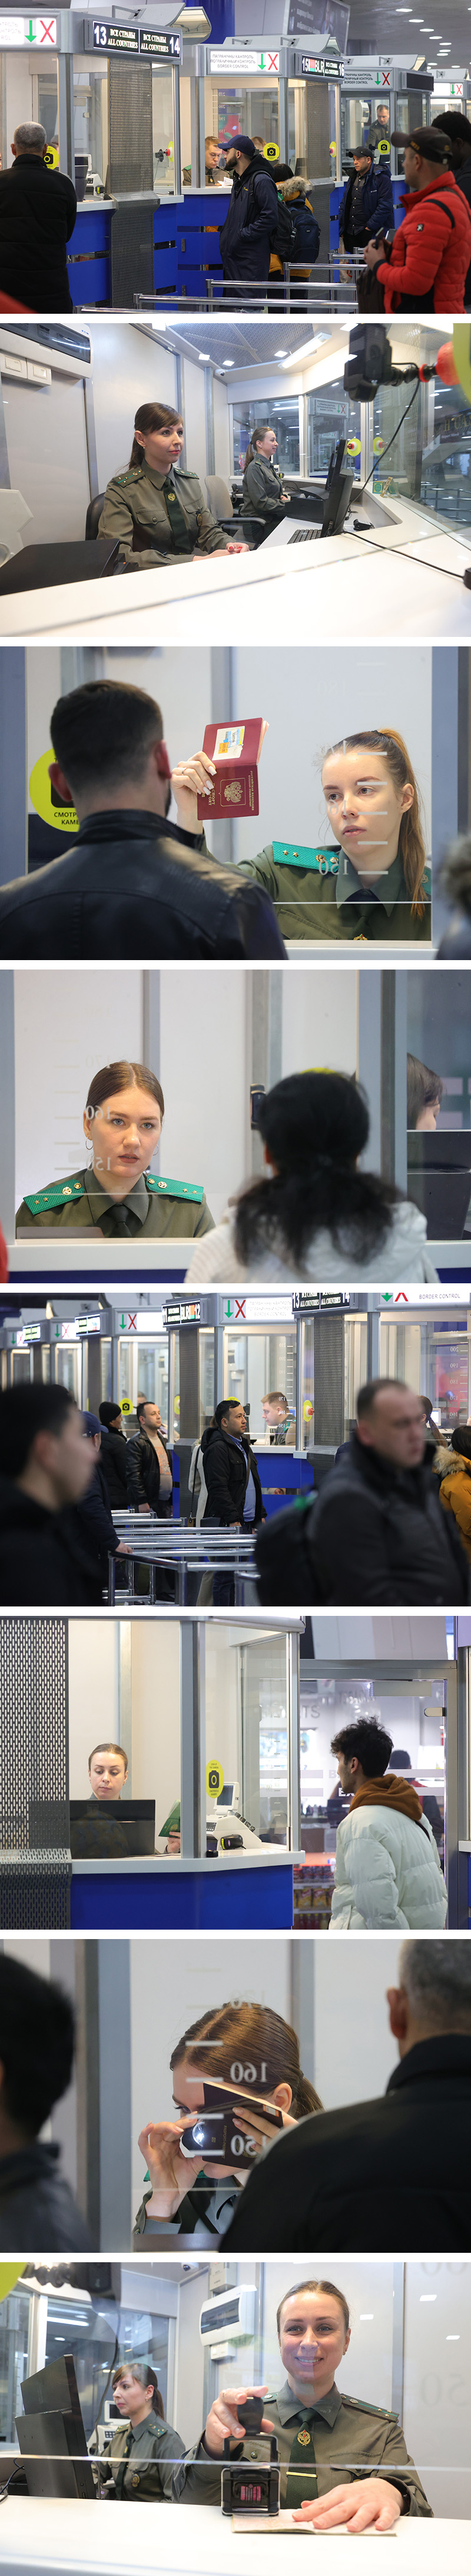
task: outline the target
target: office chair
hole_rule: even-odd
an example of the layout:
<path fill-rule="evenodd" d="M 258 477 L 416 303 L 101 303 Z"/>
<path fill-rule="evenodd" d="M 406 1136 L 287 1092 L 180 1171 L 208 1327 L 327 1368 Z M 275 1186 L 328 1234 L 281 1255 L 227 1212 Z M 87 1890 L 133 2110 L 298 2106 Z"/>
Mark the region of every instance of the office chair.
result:
<path fill-rule="evenodd" d="M 234 511 L 229 489 L 221 477 L 217 475 L 206 475 L 205 480 L 209 506 L 218 524 L 224 528 L 227 534 L 245 541 L 253 548 L 257 548 L 269 533 L 269 521 L 260 515 L 244 513 L 243 520 L 240 512 Z"/>
<path fill-rule="evenodd" d="M 32 512 L 19 491 L 4 488 L 0 489 L 0 565 L 5 563 L 23 549 L 22 529 L 32 518 Z"/>
<path fill-rule="evenodd" d="M 92 497 L 87 508 L 85 527 L 85 538 L 89 540 L 96 539 L 98 535 L 99 522 L 104 504 L 105 496 L 104 492 Z"/>

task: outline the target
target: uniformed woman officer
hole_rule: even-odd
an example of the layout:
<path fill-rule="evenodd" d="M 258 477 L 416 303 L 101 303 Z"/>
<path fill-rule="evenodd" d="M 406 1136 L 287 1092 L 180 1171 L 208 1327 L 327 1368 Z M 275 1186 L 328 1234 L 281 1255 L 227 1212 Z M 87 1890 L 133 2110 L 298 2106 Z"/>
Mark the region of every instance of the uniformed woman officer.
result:
<path fill-rule="evenodd" d="M 410 758 L 402 737 L 390 727 L 347 735 L 328 752 L 322 764 L 322 783 L 333 844 L 311 848 L 277 842 L 265 848 L 255 860 L 240 862 L 240 872 L 259 881 L 272 897 L 284 938 L 388 943 L 431 942 L 431 904 L 430 871 L 422 833 L 420 795 Z"/>
<path fill-rule="evenodd" d="M 98 535 L 120 539 L 120 560 L 127 570 L 156 568 L 181 557 L 235 554 L 247 551 L 247 546 L 228 537 L 212 516 L 196 473 L 178 468 L 184 437 L 182 416 L 163 403 L 147 402 L 136 411 L 133 442 L 128 469 L 114 476 L 107 486 Z"/>
<path fill-rule="evenodd" d="M 173 2096 L 179 2116 L 175 2124 L 147 2122 L 139 2135 L 139 2148 L 148 2165 L 143 2196 L 135 2224 L 137 2235 L 157 2235 L 160 2228 L 197 2236 L 224 2235 L 247 2175 L 197 2157 L 192 2162 L 180 2154 L 180 2136 L 203 2105 L 203 2084 L 209 2080 L 236 2084 L 249 2093 L 262 2093 L 281 2110 L 284 2128 L 322 2108 L 318 2095 L 301 2071 L 297 2033 L 268 2006 L 229 2003 L 203 2014 L 175 2046 L 170 2062 L 173 2073 Z M 273 2139 L 273 2127 L 260 2112 L 245 2117 L 238 2106 L 237 2125 L 257 2138 L 259 2150 Z"/>
<path fill-rule="evenodd" d="M 266 424 L 262 424 L 253 431 L 245 457 L 241 514 L 256 512 L 269 520 L 271 525 L 278 522 L 290 505 L 290 495 L 284 492 L 281 472 L 275 463 L 277 441 L 274 431 Z"/>
<path fill-rule="evenodd" d="M 350 2343 L 349 2308 L 344 2294 L 332 2282 L 310 2280 L 287 2288 L 277 2312 L 278 2337 L 286 2378 L 274 2397 L 264 2389 L 231 2388 L 221 2391 L 210 2409 L 201 2439 L 176 2469 L 173 2483 L 174 2499 L 188 2503 L 220 2504 L 222 2455 L 225 2438 L 230 2437 L 232 2454 L 240 2457 L 243 2442 L 236 2407 L 255 2393 L 268 2401 L 261 2430 L 276 2433 L 281 2469 L 280 2508 L 293 2511 L 296 2520 L 321 2532 L 343 2525 L 353 2532 L 372 2529 L 382 2532 L 392 2528 L 402 2514 L 425 2516 L 432 2514 L 395 2413 L 340 2392 L 334 2379 Z"/>
<path fill-rule="evenodd" d="M 90 1151 L 90 1166 L 38 1191 L 27 1193 L 16 1215 L 16 1229 L 38 1225 L 49 1231 L 61 1227 L 77 1230 L 94 1227 L 100 1236 L 196 1236 L 212 1229 L 213 1223 L 202 1185 L 152 1175 L 148 1167 L 160 1138 L 165 1101 L 159 1081 L 147 1067 L 126 1060 L 103 1067 L 91 1081 L 82 1122 Z"/>
<path fill-rule="evenodd" d="M 100 2478 L 103 2494 L 109 2500 L 156 2501 L 171 2497 L 173 2468 L 183 2455 L 184 2446 L 178 2433 L 166 2423 L 156 2375 L 149 2363 L 133 2363 L 115 2369 L 112 2380 L 113 2400 L 120 2414 L 129 2421 L 125 2428 L 114 2431 L 100 2458 L 100 2473 L 104 2462 L 113 2464 L 113 2481 Z"/>

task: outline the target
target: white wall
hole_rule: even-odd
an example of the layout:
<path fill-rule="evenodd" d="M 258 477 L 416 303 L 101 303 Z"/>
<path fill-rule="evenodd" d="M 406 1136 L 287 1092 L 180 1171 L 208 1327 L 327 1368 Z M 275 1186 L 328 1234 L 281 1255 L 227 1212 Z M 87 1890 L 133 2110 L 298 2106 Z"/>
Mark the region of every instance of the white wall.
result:
<path fill-rule="evenodd" d="M 185 442 L 187 470 L 196 472 L 202 484 L 205 502 L 207 498 L 205 487 L 207 464 L 205 397 L 205 368 L 196 361 L 185 356 L 182 362 L 182 397 L 186 436 Z"/>
<path fill-rule="evenodd" d="M 349 1942 L 332 1937 L 313 1943 L 315 1989 L 314 2014 L 315 2067 L 314 2082 L 326 2109 L 333 2109 L 347 2103 L 381 2095 L 397 2059 L 397 2049 L 390 2032 L 385 1997 L 386 1987 L 397 1982 L 399 1943 L 391 1936 L 374 1940 L 367 1933 Z"/>
<path fill-rule="evenodd" d="M 52 644 L 46 652 L 34 648 L 26 649 L 27 756 L 28 813 L 34 811 L 29 793 L 29 780 L 33 767 L 42 754 L 47 751 L 52 758 L 52 749 L 50 741 L 50 716 L 62 690 L 61 648 Z"/>
<path fill-rule="evenodd" d="M 215 977 L 211 969 L 199 968 L 197 974 L 161 973 L 161 1059 L 166 1106 L 161 1162 L 164 1173 L 204 1185 L 212 1215 L 217 1223 L 226 1205 L 228 1193 L 244 1180 L 248 1166 L 250 1071 L 246 1021 L 247 997 L 245 976 L 221 967 Z"/>
<path fill-rule="evenodd" d="M 186 2447 L 190 2447 L 199 2440 L 203 2424 L 203 2405 L 205 2350 L 199 2336 L 199 2321 L 201 2310 L 207 2299 L 209 2286 L 209 2272 L 199 2268 L 197 2273 L 192 2269 L 180 2283 L 179 2290 L 178 2310 L 175 2424 Z"/>
<path fill-rule="evenodd" d="M 215 461 L 216 471 L 230 484 L 232 478 L 233 468 L 230 438 L 230 428 L 228 398 L 228 388 L 213 375 L 214 436 L 215 444 Z"/>
<path fill-rule="evenodd" d="M 116 1620 L 107 1624 L 98 1620 L 69 1621 L 69 1753 L 71 1798 L 85 1798 L 89 1793 L 88 1757 L 97 1742 L 119 1741 L 119 1695 L 118 1691 L 119 1624 Z"/>
<path fill-rule="evenodd" d="M 340 2391 L 390 2409 L 392 2401 L 393 2268 L 392 2261 L 356 2262 L 343 2256 L 338 2258 L 333 2271 L 334 2280 L 347 2299 L 351 2321 L 351 2342 L 335 2375 Z M 273 2392 L 281 2386 L 285 2371 L 281 2360 L 276 2327 L 277 2308 L 290 2286 L 306 2278 L 306 2257 L 286 2263 L 274 2258 L 263 2265 L 264 2283 L 264 2327 L 261 2378 Z M 325 2273 L 328 2267 L 322 2262 L 321 2270 Z"/>
<path fill-rule="evenodd" d="M 248 1940 L 222 1937 L 218 1940 L 167 1938 L 166 1943 L 134 1939 L 131 1944 L 131 2020 L 132 2032 L 131 2117 L 133 2215 L 141 2200 L 145 2168 L 137 2146 L 138 2133 L 146 2121 L 175 2118 L 169 2062 L 171 2053 L 186 2029 L 207 2009 L 241 1998 L 265 2002 L 290 2019 L 290 1941 L 283 1939 Z"/>
<path fill-rule="evenodd" d="M 357 1008 L 358 972 L 356 968 L 329 967 L 327 975 L 323 966 L 284 971 L 282 981 L 282 1077 L 294 1071 L 334 1069 L 353 1077 L 357 1070 Z"/>
<path fill-rule="evenodd" d="M 252 857 L 274 838 L 311 846 L 333 839 L 321 786 L 322 763 L 331 743 L 365 724 L 369 730 L 390 724 L 404 736 L 424 802 L 427 850 L 431 849 L 431 724 L 432 650 L 427 644 L 399 654 L 385 642 L 379 654 L 375 646 L 366 644 L 353 653 L 347 642 L 328 649 L 317 643 L 302 651 L 291 638 L 288 652 L 277 635 L 273 647 L 258 663 L 251 645 L 235 648 L 233 657 L 234 681 L 232 717 L 262 714 L 270 722 L 259 765 L 259 817 L 244 824 L 237 839 L 236 856 Z"/>
<path fill-rule="evenodd" d="M 3 377 L 4 412 L 11 487 L 20 491 L 33 516 L 24 529 L 23 544 L 84 539 L 86 513 L 90 495 L 83 378 L 65 374 L 53 366 L 52 383 L 46 384 Z M 47 351 L 40 351 L 41 359 L 47 360 Z"/>
<path fill-rule="evenodd" d="M 138 1061 L 142 1056 L 142 977 L 139 969 L 126 971 L 116 968 L 108 975 L 99 968 L 88 972 L 68 970 L 19 971 L 15 978 L 16 1188 L 17 1206 L 24 1195 L 83 1167 L 86 1160 L 82 1115 L 90 1079 L 100 1066 L 124 1056 Z"/>
<path fill-rule="evenodd" d="M 131 1626 L 132 1759 L 132 1797 L 156 1797 L 156 1836 L 180 1793 L 180 1623 L 160 1620 L 148 1623 L 139 1620 Z"/>
<path fill-rule="evenodd" d="M 93 354 L 93 395 L 99 490 L 103 490 L 111 476 L 126 470 L 131 452 L 135 412 L 144 401 L 160 400 L 174 409 L 176 405 L 176 377 L 175 360 L 171 353 L 153 342 L 141 328 L 129 321 L 107 323 L 105 328 L 92 322 L 91 334 Z"/>
<path fill-rule="evenodd" d="M 104 655 L 104 676 L 144 690 L 160 705 L 171 766 L 202 748 L 205 729 L 211 720 L 212 706 L 211 647 L 155 647 L 151 650 L 119 651 L 113 649 Z M 170 821 L 177 822 L 176 808 L 172 799 Z M 36 653 L 28 660 L 40 658 Z M 42 658 L 47 662 L 49 655 Z"/>

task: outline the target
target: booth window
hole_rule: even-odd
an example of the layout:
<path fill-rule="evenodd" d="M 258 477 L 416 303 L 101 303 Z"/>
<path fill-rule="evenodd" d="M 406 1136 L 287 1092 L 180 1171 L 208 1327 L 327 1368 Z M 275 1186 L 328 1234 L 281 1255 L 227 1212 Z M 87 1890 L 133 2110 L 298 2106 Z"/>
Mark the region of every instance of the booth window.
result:
<path fill-rule="evenodd" d="M 343 390 L 342 379 L 340 375 L 337 382 L 320 393 L 308 392 L 308 471 L 310 475 L 326 475 L 334 443 L 343 436 L 352 443 L 349 449 L 349 464 L 358 478 L 360 473 L 360 417 L 359 406 L 351 403 Z"/>
<path fill-rule="evenodd" d="M 278 442 L 276 462 L 284 473 L 299 474 L 300 468 L 299 423 L 299 400 L 287 397 L 282 399 L 247 401 L 233 405 L 233 468 L 236 473 L 242 472 L 246 451 L 253 431 L 259 422 L 266 424 L 274 431 Z"/>

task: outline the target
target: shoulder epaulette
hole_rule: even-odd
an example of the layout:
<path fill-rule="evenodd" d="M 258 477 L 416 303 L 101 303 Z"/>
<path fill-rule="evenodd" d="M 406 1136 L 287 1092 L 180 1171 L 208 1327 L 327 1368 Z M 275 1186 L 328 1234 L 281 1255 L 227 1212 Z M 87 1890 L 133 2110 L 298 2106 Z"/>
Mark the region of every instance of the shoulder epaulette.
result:
<path fill-rule="evenodd" d="M 113 482 L 120 486 L 141 478 L 143 470 L 142 467 L 127 468 L 125 472 L 112 478 Z"/>
<path fill-rule="evenodd" d="M 342 2393 L 342 2404 L 356 2411 L 367 2412 L 388 2422 L 398 2423 L 398 2414 L 393 2411 L 367 2401 L 359 2400 Z"/>
<path fill-rule="evenodd" d="M 275 864 L 296 867 L 302 869 L 309 869 L 324 877 L 337 875 L 340 861 L 340 849 L 329 849 L 318 847 L 313 849 L 302 845 L 285 845 L 274 841 L 272 845 Z"/>
<path fill-rule="evenodd" d="M 84 1195 L 85 1191 L 85 1178 L 73 1178 L 67 1182 L 54 1184 L 36 1193 L 24 1194 L 24 1202 L 33 1214 L 61 1206 L 69 1200 L 75 1200 Z"/>
<path fill-rule="evenodd" d="M 192 1200 L 201 1203 L 204 1195 L 203 1185 L 186 1184 L 174 1179 L 164 1178 L 160 1175 L 146 1174 L 146 1187 L 151 1193 L 165 1194 L 175 1198 Z"/>

